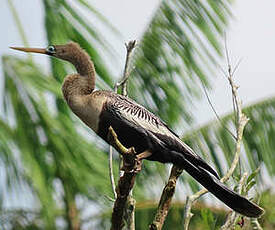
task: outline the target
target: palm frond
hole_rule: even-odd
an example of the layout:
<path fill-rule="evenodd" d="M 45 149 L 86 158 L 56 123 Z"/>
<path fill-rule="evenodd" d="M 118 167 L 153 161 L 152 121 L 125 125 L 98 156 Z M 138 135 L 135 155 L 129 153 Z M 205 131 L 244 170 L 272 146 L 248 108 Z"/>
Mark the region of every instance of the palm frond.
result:
<path fill-rule="evenodd" d="M 135 68 L 131 82 L 130 90 L 131 96 L 149 108 L 167 122 L 172 125 L 177 123 L 180 118 L 188 123 L 192 122 L 192 101 L 201 95 L 201 88 L 196 86 L 200 81 L 210 88 L 210 81 L 213 71 L 216 67 L 217 59 L 222 56 L 221 49 L 221 40 L 229 19 L 231 15 L 230 10 L 230 1 L 197 1 L 175 0 L 173 1 L 163 1 L 155 14 L 146 31 L 136 52 L 134 63 Z"/>
<path fill-rule="evenodd" d="M 17 58 L 6 56 L 3 59 L 3 65 L 5 80 L 5 95 L 4 103 L 9 105 L 4 111 L 6 116 L 13 114 L 9 119 L 1 120 L 0 125 L 0 135 L 6 137 L 1 140 L 0 147 L 5 155 L 1 154 L 1 158 L 12 161 L 7 166 L 16 168 L 19 166 L 14 164 L 14 151 L 16 150 L 20 153 L 19 156 L 23 169 L 23 177 L 36 194 L 40 201 L 42 206 L 41 212 L 45 218 L 49 228 L 55 227 L 55 213 L 58 208 L 54 199 L 55 188 L 53 186 L 54 180 L 63 180 L 71 186 L 72 190 L 93 200 L 97 200 L 99 194 L 111 195 L 107 170 L 107 155 L 97 147 L 91 143 L 77 131 L 72 119 L 68 115 L 56 113 L 53 108 L 49 108 L 49 103 L 46 99 L 50 94 L 54 94 L 61 102 L 60 85 L 55 78 L 45 75 L 40 72 L 40 68 L 28 60 L 17 59 Z"/>

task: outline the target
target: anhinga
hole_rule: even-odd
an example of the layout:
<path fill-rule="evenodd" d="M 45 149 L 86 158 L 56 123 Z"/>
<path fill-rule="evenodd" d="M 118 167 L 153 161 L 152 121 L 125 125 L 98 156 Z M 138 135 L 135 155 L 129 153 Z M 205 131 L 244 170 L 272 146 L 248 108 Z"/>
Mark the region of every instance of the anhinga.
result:
<path fill-rule="evenodd" d="M 10 47 L 20 51 L 46 54 L 61 59 L 71 62 L 75 67 L 78 73 L 69 75 L 65 78 L 62 89 L 65 100 L 73 112 L 89 127 L 108 143 L 108 131 L 110 126 L 112 126 L 122 144 L 128 148 L 133 146 L 138 154 L 138 159 L 144 159 L 166 163 L 172 163 L 182 167 L 195 179 L 225 204 L 237 212 L 249 217 L 258 217 L 264 212 L 261 208 L 244 197 L 231 190 L 219 181 L 219 176 L 209 165 L 177 136 L 162 120 L 134 101 L 126 97 L 117 94 L 111 91 L 99 90 L 94 91 L 95 87 L 95 69 L 93 63 L 87 53 L 76 43 L 71 42 L 65 45 L 58 45 L 50 46 L 45 49 L 35 48 L 28 48 Z"/>

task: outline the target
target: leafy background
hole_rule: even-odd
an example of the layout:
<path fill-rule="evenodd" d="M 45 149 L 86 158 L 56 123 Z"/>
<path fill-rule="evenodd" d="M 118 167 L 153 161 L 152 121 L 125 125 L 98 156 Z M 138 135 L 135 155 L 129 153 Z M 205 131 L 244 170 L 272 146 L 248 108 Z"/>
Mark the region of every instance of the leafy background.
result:
<path fill-rule="evenodd" d="M 31 56 L 21 58 L 17 55 L 2 55 L 2 64 L 4 84 L 2 95 L 2 102 L 0 126 L 0 160 L 2 168 L 4 189 L 1 193 L 1 209 L 0 224 L 3 229 L 73 229 L 78 223 L 84 228 L 91 226 L 105 230 L 110 224 L 109 220 L 112 204 L 107 197 L 112 195 L 107 174 L 107 146 L 90 133 L 69 110 L 62 98 L 60 87 L 64 76 L 74 71 L 71 65 L 55 59 L 50 59 L 50 65 L 47 71 L 41 66 L 40 61 Z M 133 70 L 129 87 L 130 96 L 158 115 L 177 130 L 190 130 L 182 135 L 183 139 L 208 161 L 214 165 L 221 175 L 231 163 L 234 143 L 232 138 L 218 121 L 212 121 L 198 128 L 194 126 L 194 105 L 203 95 L 201 83 L 210 89 L 223 54 L 224 31 L 227 27 L 233 11 L 231 1 L 192 1 L 176 0 L 161 2 L 141 37 L 139 45 L 132 60 Z M 94 7 L 90 2 L 83 0 L 66 1 L 44 0 L 42 2 L 44 18 L 44 29 L 48 44 L 64 43 L 70 40 L 78 42 L 88 52 L 95 64 L 98 77 L 97 88 L 112 88 L 116 79 L 106 58 L 114 59 L 116 54 L 110 41 L 98 31 L 94 21 L 88 21 L 86 17 L 87 13 L 94 16 L 116 39 L 121 39 L 119 29 L 115 28 Z M 242 169 L 251 172 L 261 166 L 264 172 L 258 175 L 256 190 L 263 193 L 264 177 L 273 177 L 275 170 L 273 149 L 275 97 L 269 97 L 245 107 L 245 112 L 251 119 L 245 130 L 244 145 L 242 156 Z M 137 229 L 145 229 L 152 218 L 155 197 L 159 197 L 161 187 L 167 178 L 167 167 L 157 163 L 146 162 L 143 171 L 138 177 L 134 193 L 137 202 Z M 225 210 L 203 205 L 196 210 L 197 215 L 192 224 L 197 229 L 208 225 L 208 229 L 218 228 L 225 216 Z M 166 224 L 166 229 L 179 225 L 182 221 L 183 203 L 181 193 L 188 191 L 197 191 L 200 187 L 189 177 L 185 175 L 181 177 L 180 189 L 175 197 L 181 197 L 172 210 Z M 25 36 L 23 27 L 12 1 L 8 0 L 9 5 L 24 45 L 28 45 L 29 36 Z M 6 204 L 7 194 L 21 194 L 20 199 L 30 200 L 32 205 L 23 205 L 19 202 L 8 208 Z M 275 227 L 274 209 L 268 208 L 266 217 L 261 222 L 268 227 Z M 222 123 L 233 130 L 234 125 L 232 113 L 221 117 Z M 266 204 L 272 201 L 273 194 L 266 190 L 262 195 L 261 203 Z"/>

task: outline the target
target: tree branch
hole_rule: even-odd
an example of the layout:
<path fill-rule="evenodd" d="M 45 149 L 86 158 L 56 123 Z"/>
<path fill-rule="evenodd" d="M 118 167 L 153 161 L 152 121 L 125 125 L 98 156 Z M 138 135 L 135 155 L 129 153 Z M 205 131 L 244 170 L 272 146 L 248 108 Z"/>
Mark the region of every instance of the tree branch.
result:
<path fill-rule="evenodd" d="M 129 77 L 130 73 L 129 68 L 129 63 L 131 54 L 136 45 L 136 40 L 132 40 L 134 41 L 129 41 L 127 45 L 125 42 L 126 50 L 127 50 L 126 57 L 126 58 L 123 76 L 121 80 L 117 83 L 115 84 L 114 89 L 115 92 L 118 93 L 118 87 L 121 86 L 122 88 L 122 95 L 127 96 L 127 81 Z M 113 155 L 112 146 L 110 146 L 109 153 L 109 175 L 113 193 L 116 200 L 117 195 L 115 189 L 115 183 L 112 164 Z M 120 163 L 119 165 L 119 172 L 120 170 Z"/>
<path fill-rule="evenodd" d="M 119 86 L 123 87 L 122 88 L 122 94 L 123 96 L 127 96 L 128 92 L 127 91 L 127 81 L 130 75 L 129 65 L 130 59 L 132 52 L 136 45 L 136 40 L 132 40 L 134 41 L 129 41 L 128 44 L 126 42 L 125 44 L 127 51 L 126 55 L 126 59 L 124 69 L 123 78 L 119 82 L 115 84 L 115 92 L 117 92 Z"/>
<path fill-rule="evenodd" d="M 117 193 L 116 195 L 115 187 L 116 187 L 114 178 L 113 169 L 112 164 L 113 166 L 113 149 L 111 145 L 109 147 L 109 158 L 108 162 L 109 170 L 109 176 L 111 184 L 112 189 L 114 196 L 115 200 L 117 197 Z"/>
<path fill-rule="evenodd" d="M 117 192 L 115 188 L 115 184 L 112 165 L 112 154 L 113 156 L 112 146 L 110 146 L 109 155 L 109 175 L 115 199 L 116 199 L 114 209 L 113 211 L 112 222 L 113 223 L 114 214 L 116 205 L 119 206 L 118 202 L 122 202 L 121 205 L 124 205 L 125 209 L 125 213 L 124 220 L 126 221 L 128 229 L 133 230 L 135 229 L 134 213 L 135 209 L 135 201 L 133 197 L 131 195 L 131 190 L 130 188 L 129 192 L 126 197 L 127 199 L 127 203 L 125 203 L 125 200 L 118 197 Z M 136 45 L 136 40 L 132 40 L 134 41 L 130 41 L 126 44 L 125 44 L 127 52 L 126 54 L 126 58 L 122 80 L 115 84 L 114 90 L 117 94 L 118 92 L 118 87 L 120 87 L 121 85 L 122 90 L 122 94 L 123 96 L 127 96 L 127 82 L 130 75 L 129 65 L 131 54 L 134 49 Z M 121 159 L 121 155 L 120 154 L 119 173 L 120 177 L 123 174 L 121 170 L 121 161 L 123 161 L 123 165 L 125 166 L 125 158 Z M 119 179 L 119 183 L 117 188 L 118 188 L 123 185 L 121 183 L 120 185 L 121 179 L 122 177 L 127 178 L 127 177 L 124 172 L 124 175 Z M 120 149 L 116 149 L 120 152 L 122 150 Z M 129 178 L 134 182 L 134 179 Z M 114 130 L 112 133 L 114 134 Z M 121 217 L 123 217 L 122 214 Z M 124 146 L 119 146 L 122 147 Z M 116 228 L 119 229 L 121 228 Z"/>
<path fill-rule="evenodd" d="M 236 168 L 240 158 L 240 154 L 242 139 L 244 128 L 247 123 L 249 119 L 242 112 L 242 104 L 237 92 L 238 88 L 238 86 L 234 83 L 233 79 L 233 75 L 236 69 L 236 67 L 232 73 L 227 47 L 226 48 L 226 53 L 228 68 L 228 73 L 227 78 L 231 87 L 233 102 L 233 107 L 237 109 L 235 109 L 236 115 L 236 122 L 237 136 L 235 146 L 235 153 L 233 161 L 229 169 L 225 175 L 221 178 L 221 182 L 224 183 L 231 177 L 233 173 Z M 188 230 L 189 224 L 191 219 L 193 215 L 191 212 L 191 208 L 194 202 L 198 199 L 203 195 L 207 193 L 208 191 L 207 189 L 203 189 L 198 192 L 192 195 L 187 197 L 185 209 L 184 214 L 184 230 Z"/>
<path fill-rule="evenodd" d="M 120 154 L 122 154 L 123 160 L 123 166 L 124 174 L 119 178 L 118 184 L 116 188 L 117 198 L 114 204 L 112 215 L 112 223 L 111 230 L 118 230 L 122 229 L 124 225 L 125 225 L 123 221 L 124 217 L 126 204 L 132 201 L 127 198 L 134 185 L 135 179 L 137 172 L 137 168 L 140 166 L 141 162 L 137 160 L 135 151 L 133 147 L 129 148 L 125 148 L 120 142 L 115 132 L 112 127 L 109 127 L 108 139 L 111 145 L 115 147 Z"/>
<path fill-rule="evenodd" d="M 154 219 L 153 223 L 149 226 L 149 230 L 158 230 L 162 229 L 162 227 L 166 218 L 171 204 L 172 198 L 175 192 L 176 184 L 178 178 L 181 174 L 183 170 L 184 169 L 178 166 L 174 165 L 173 164 L 169 178 L 169 179 L 163 190 L 158 206 L 157 212 Z"/>

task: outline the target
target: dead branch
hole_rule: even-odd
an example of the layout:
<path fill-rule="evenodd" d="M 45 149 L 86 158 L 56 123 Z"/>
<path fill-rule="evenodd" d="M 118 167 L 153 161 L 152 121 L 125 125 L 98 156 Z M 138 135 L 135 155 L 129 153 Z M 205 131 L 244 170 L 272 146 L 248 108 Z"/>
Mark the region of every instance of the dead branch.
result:
<path fill-rule="evenodd" d="M 130 57 L 132 52 L 136 45 L 136 40 L 132 40 L 134 41 L 129 41 L 128 44 L 126 42 L 125 44 L 127 52 L 126 54 L 126 58 L 123 76 L 121 80 L 117 83 L 115 84 L 114 89 L 115 92 L 118 93 L 118 87 L 121 86 L 122 88 L 122 95 L 127 96 L 127 81 L 130 75 L 129 67 Z M 112 164 L 113 155 L 113 151 L 112 146 L 110 146 L 109 153 L 109 176 L 112 188 L 112 190 L 115 198 L 116 200 L 117 196 L 115 189 L 115 183 Z M 120 163 L 119 165 L 119 176 L 120 174 Z"/>
<path fill-rule="evenodd" d="M 173 196 L 175 192 L 176 184 L 178 178 L 181 174 L 183 170 L 184 169 L 178 166 L 174 165 L 173 164 L 169 178 L 169 179 L 163 190 L 158 206 L 157 212 L 156 214 L 153 222 L 149 227 L 150 230 L 161 230 L 168 213 L 171 203 Z"/>
<path fill-rule="evenodd" d="M 113 172 L 112 161 L 112 156 L 113 152 L 112 150 L 112 146 L 110 146 L 109 155 L 109 175 L 114 195 L 116 200 L 114 206 L 112 218 L 112 227 L 115 220 L 113 219 L 122 212 L 123 214 L 123 210 L 118 209 L 120 213 L 114 214 L 117 207 L 121 207 L 125 208 L 125 216 L 122 215 L 118 218 L 123 217 L 127 225 L 127 229 L 134 230 L 135 228 L 135 217 L 134 219 L 135 203 L 136 203 L 133 197 L 131 196 L 133 184 L 129 187 L 130 189 L 126 197 L 127 203 L 125 203 L 125 198 L 118 197 L 117 191 L 118 187 L 120 192 L 121 188 L 123 185 L 122 181 L 126 180 L 126 178 L 130 179 L 129 184 L 134 183 L 135 177 L 133 178 L 129 177 L 125 174 L 119 179 L 119 183 L 116 190 L 115 185 Z M 131 72 L 129 69 L 130 56 L 136 45 L 136 39 L 125 44 L 127 50 L 123 76 L 120 82 L 115 84 L 114 91 L 118 94 L 118 87 L 122 87 L 122 95 L 127 97 L 127 82 Z M 124 167 L 126 163 L 124 156 L 122 160 L 120 156 L 119 169 L 119 177 L 123 174 L 121 170 L 121 161 L 123 161 Z M 118 222 L 122 221 L 121 222 L 123 227 L 123 220 L 119 218 Z M 122 149 L 118 149 L 119 153 Z M 113 130 L 112 134 L 115 134 Z M 117 224 L 116 227 L 120 227 Z M 113 228 L 116 229 L 121 229 L 119 228 Z M 122 177 L 124 179 L 121 181 Z"/>
<path fill-rule="evenodd" d="M 111 221 L 112 223 L 111 230 L 118 230 L 122 229 L 125 224 L 123 221 L 125 212 L 125 208 L 127 207 L 127 201 L 129 201 L 128 196 L 134 185 L 135 179 L 137 173 L 137 169 L 140 165 L 142 163 L 138 161 L 136 157 L 136 153 L 133 147 L 129 148 L 125 148 L 120 142 L 115 132 L 112 127 L 109 127 L 108 139 L 111 145 L 115 147 L 116 150 L 122 155 L 123 159 L 123 166 L 124 174 L 120 178 L 117 185 L 116 190 L 117 198 L 114 204 Z"/>
<path fill-rule="evenodd" d="M 126 49 L 127 49 L 125 65 L 124 69 L 123 78 L 119 82 L 115 84 L 115 88 L 114 89 L 116 93 L 117 91 L 119 86 L 123 87 L 122 88 L 122 94 L 123 96 L 127 96 L 128 92 L 127 91 L 127 81 L 130 75 L 131 71 L 129 69 L 129 65 L 131 54 L 136 45 L 136 40 L 132 40 L 134 41 L 130 41 L 127 43 L 125 43 Z"/>
<path fill-rule="evenodd" d="M 245 114 L 242 113 L 242 104 L 237 92 L 238 88 L 238 86 L 234 83 L 233 79 L 233 75 L 235 71 L 235 68 L 233 72 L 232 71 L 227 48 L 226 46 L 226 54 L 228 67 L 228 71 L 227 78 L 231 87 L 232 92 L 233 104 L 234 109 L 236 114 L 236 127 L 237 131 L 235 147 L 235 152 L 233 161 L 229 169 L 225 175 L 221 178 L 221 182 L 225 183 L 232 175 L 237 166 L 239 162 L 242 139 L 244 128 L 247 123 L 249 119 L 247 118 Z M 194 202 L 198 199 L 203 195 L 207 193 L 208 191 L 207 189 L 203 189 L 198 192 L 192 195 L 187 197 L 185 209 L 184 214 L 184 230 L 188 230 L 189 224 L 191 219 L 193 215 L 191 211 L 191 208 Z"/>

